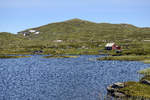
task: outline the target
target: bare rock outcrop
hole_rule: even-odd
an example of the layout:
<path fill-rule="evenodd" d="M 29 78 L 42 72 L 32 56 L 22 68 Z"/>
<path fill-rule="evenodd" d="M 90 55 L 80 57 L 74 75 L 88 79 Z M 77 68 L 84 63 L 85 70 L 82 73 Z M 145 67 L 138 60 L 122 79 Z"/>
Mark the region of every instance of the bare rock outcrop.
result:
<path fill-rule="evenodd" d="M 115 83 L 107 87 L 108 94 L 115 97 L 125 97 L 126 95 L 118 90 L 121 88 L 124 88 L 125 86 L 125 84 L 123 83 L 118 82 L 116 83 Z"/>

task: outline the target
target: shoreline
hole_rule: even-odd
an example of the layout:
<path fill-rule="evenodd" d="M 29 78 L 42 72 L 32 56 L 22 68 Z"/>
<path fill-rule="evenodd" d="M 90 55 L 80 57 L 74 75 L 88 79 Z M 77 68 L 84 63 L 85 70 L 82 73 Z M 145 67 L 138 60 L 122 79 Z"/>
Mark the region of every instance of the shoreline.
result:
<path fill-rule="evenodd" d="M 150 63 L 150 55 L 127 55 L 123 56 L 108 56 L 99 58 L 96 60 L 112 60 L 125 61 L 138 61 L 146 63 Z"/>
<path fill-rule="evenodd" d="M 137 100 L 145 100 L 150 99 L 150 68 L 149 68 L 142 70 L 138 71 L 138 73 L 143 75 L 143 77 L 138 81 L 140 82 L 129 81 L 121 83 L 115 83 L 107 87 L 107 90 L 108 94 L 114 97 L 121 98 Z M 134 56 L 136 55 L 132 56 L 131 55 L 129 56 L 108 56 L 99 58 L 96 60 L 111 60 L 128 61 L 140 61 L 144 63 L 150 63 L 150 56 L 148 55 Z"/>

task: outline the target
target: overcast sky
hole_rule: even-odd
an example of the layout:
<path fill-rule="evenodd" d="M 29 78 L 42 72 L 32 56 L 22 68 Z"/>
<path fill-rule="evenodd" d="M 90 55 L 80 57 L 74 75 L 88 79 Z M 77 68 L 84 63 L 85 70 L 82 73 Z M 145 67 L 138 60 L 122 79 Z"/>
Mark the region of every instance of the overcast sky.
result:
<path fill-rule="evenodd" d="M 54 22 L 57 22 L 66 20 L 74 18 L 80 18 L 86 20 L 97 22 L 118 23 L 127 23 L 132 24 L 139 27 L 150 27 L 150 0 L 0 0 L 0 32 L 7 32 L 16 33 L 19 31 L 30 28 L 35 27 Z"/>

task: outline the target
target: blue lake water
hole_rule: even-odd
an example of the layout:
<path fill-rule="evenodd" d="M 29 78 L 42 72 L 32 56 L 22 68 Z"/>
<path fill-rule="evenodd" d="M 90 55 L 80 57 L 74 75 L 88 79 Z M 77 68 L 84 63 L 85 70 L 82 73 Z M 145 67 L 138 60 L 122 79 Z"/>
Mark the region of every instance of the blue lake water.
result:
<path fill-rule="evenodd" d="M 139 74 L 137 74 L 137 71 L 146 68 L 150 66 L 141 62 L 135 62 L 137 61 L 132 62 L 124 61 L 99 61 L 95 60 L 96 58 L 101 56 L 87 55 L 83 55 L 77 58 L 60 58 L 62 59 L 50 58 L 51 59 L 42 58 L 42 56 L 33 56 L 29 58 L 9 59 L 0 59 L 0 100 L 103 100 L 106 94 L 107 94 L 106 87 L 111 84 L 115 82 L 134 81 L 138 81 L 139 79 Z"/>

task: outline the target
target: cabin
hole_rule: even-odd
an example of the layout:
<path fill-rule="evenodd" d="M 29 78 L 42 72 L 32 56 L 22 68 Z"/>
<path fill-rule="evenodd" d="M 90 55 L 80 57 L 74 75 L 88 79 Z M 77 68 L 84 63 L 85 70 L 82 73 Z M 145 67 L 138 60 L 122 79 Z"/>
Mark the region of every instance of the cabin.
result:
<path fill-rule="evenodd" d="M 23 32 L 23 34 L 22 32 L 23 36 L 27 36 L 31 35 L 27 32 Z"/>
<path fill-rule="evenodd" d="M 115 43 L 107 43 L 105 46 L 105 50 L 121 50 L 121 47 L 116 45 Z"/>

